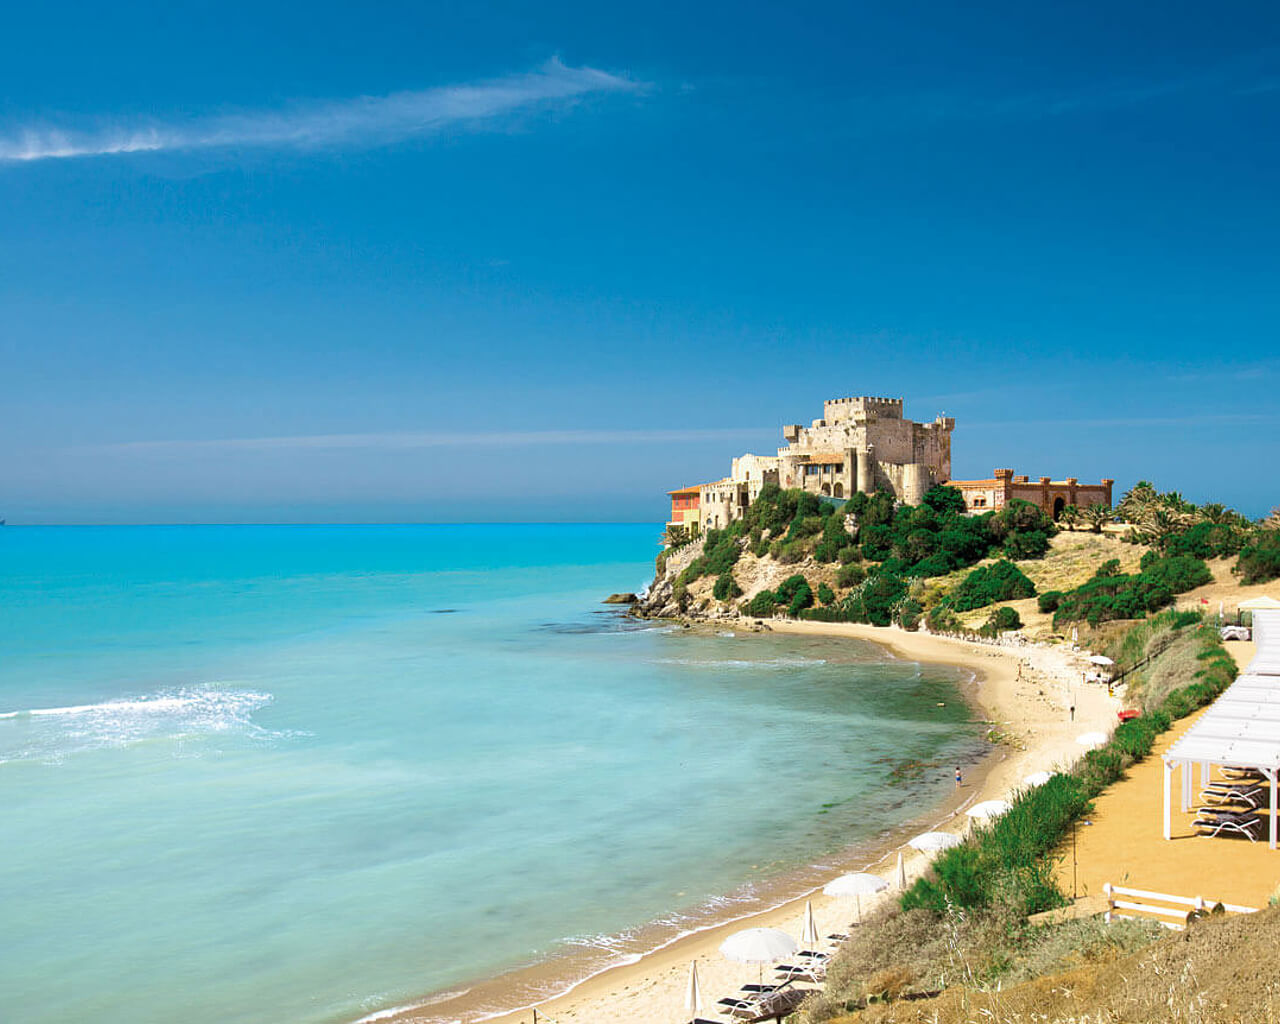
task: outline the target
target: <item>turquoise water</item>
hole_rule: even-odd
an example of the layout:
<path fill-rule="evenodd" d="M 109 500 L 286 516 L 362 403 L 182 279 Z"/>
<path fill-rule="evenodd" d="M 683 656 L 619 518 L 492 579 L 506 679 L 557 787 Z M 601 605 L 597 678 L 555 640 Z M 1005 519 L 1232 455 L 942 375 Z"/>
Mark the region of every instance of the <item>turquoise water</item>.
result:
<path fill-rule="evenodd" d="M 887 660 L 874 645 L 800 637 L 734 636 L 637 623 L 598 603 L 608 591 L 640 587 L 652 569 L 654 526 L 471 526 L 3 528 L 0 532 L 0 727 L 0 900 L 6 924 L 0 979 L 7 1019 L 183 1022 L 348 1021 L 544 957 L 586 950 L 608 959 L 648 924 L 678 932 L 737 899 L 747 903 L 776 875 L 816 861 L 914 814 L 945 791 L 945 766 L 899 782 L 893 767 L 914 760 L 941 765 L 975 755 L 980 744 L 955 693 L 956 671 Z"/>

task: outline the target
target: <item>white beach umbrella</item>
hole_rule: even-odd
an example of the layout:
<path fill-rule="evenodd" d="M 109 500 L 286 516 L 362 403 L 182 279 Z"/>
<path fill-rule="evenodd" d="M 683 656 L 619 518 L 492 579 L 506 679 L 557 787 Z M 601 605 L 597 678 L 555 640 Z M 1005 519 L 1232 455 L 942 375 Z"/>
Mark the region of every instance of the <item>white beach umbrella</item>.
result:
<path fill-rule="evenodd" d="M 1007 813 L 1011 806 L 1006 800 L 996 799 L 979 803 L 965 811 L 968 816 L 977 819 L 988 820 Z"/>
<path fill-rule="evenodd" d="M 923 852 L 934 852 L 947 849 L 961 844 L 964 840 L 959 836 L 953 833 L 936 832 L 926 832 L 911 839 L 908 844 L 914 848 Z"/>
<path fill-rule="evenodd" d="M 1027 785 L 1033 787 L 1039 786 L 1048 782 L 1052 777 L 1052 773 L 1045 771 L 1039 771 L 1026 776 L 1023 781 Z"/>
<path fill-rule="evenodd" d="M 861 923 L 860 896 L 864 894 L 871 895 L 889 889 L 889 883 L 879 876 L 864 872 L 856 872 L 839 876 L 823 888 L 824 895 L 840 898 L 852 895 L 855 899 L 857 910 L 857 921 Z"/>
<path fill-rule="evenodd" d="M 820 941 L 818 929 L 812 908 L 811 901 L 806 900 L 804 919 L 801 932 L 800 943 L 803 947 L 815 951 Z"/>
<path fill-rule="evenodd" d="M 796 953 L 799 948 L 795 940 L 788 934 L 778 929 L 766 928 L 750 928 L 733 934 L 721 944 L 720 951 L 727 958 L 738 962 L 759 964 L 772 963 Z"/>
<path fill-rule="evenodd" d="M 1110 666 L 1116 664 L 1113 660 L 1106 656 L 1102 655 L 1093 655 L 1088 659 L 1093 665 L 1106 666 Z"/>
<path fill-rule="evenodd" d="M 1082 734 L 1076 737 L 1076 742 L 1081 745 L 1088 747 L 1095 747 L 1100 746 L 1106 743 L 1108 739 L 1107 734 L 1100 732 L 1094 731 Z"/>
<path fill-rule="evenodd" d="M 1249 599 L 1239 603 L 1238 608 L 1241 610 L 1259 610 L 1280 609 L 1280 601 L 1266 595 L 1262 595 L 1257 597 Z"/>
<path fill-rule="evenodd" d="M 896 872 L 897 886 L 900 891 L 906 891 L 907 883 L 904 858 L 903 853 L 899 850 L 897 859 Z"/>
<path fill-rule="evenodd" d="M 685 1002 L 685 1007 L 695 1016 L 702 1010 L 703 1005 L 696 965 L 696 961 L 691 961 L 689 979 Z"/>

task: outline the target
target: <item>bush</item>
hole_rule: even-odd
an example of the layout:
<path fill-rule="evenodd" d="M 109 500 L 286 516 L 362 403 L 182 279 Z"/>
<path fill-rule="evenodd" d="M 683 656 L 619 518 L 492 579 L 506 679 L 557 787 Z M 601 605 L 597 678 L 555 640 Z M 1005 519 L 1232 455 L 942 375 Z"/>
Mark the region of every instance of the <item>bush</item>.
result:
<path fill-rule="evenodd" d="M 748 615 L 756 617 L 771 617 L 776 611 L 777 599 L 772 591 L 765 589 L 756 594 L 745 606 L 745 610 Z"/>
<path fill-rule="evenodd" d="M 824 606 L 828 606 L 834 603 L 836 599 L 835 593 L 827 583 L 824 582 L 819 584 L 817 591 L 817 596 L 819 600 Z"/>
<path fill-rule="evenodd" d="M 1006 539 L 1002 549 L 1004 554 L 1007 558 L 1020 560 L 1042 558 L 1049 548 L 1049 533 L 1039 530 L 1011 533 Z"/>
<path fill-rule="evenodd" d="M 1001 601 L 1012 600 L 1034 596 L 1035 588 L 1031 580 L 1012 563 L 1006 560 L 1001 560 L 987 567 L 979 567 L 970 572 L 950 596 L 949 601 L 956 610 L 962 612 L 978 608 Z"/>
<path fill-rule="evenodd" d="M 848 564 L 842 566 L 837 572 L 836 579 L 837 585 L 843 588 L 847 588 L 858 585 L 866 579 L 866 572 L 857 564 Z"/>
<path fill-rule="evenodd" d="M 1280 530 L 1261 530 L 1252 541 L 1243 547 L 1233 571 L 1240 575 L 1243 583 L 1249 585 L 1266 582 L 1280 577 Z"/>
<path fill-rule="evenodd" d="M 1037 603 L 1038 609 L 1041 613 L 1050 613 L 1056 611 L 1063 596 L 1062 592 L 1058 591 L 1049 591 L 1039 595 Z"/>
<path fill-rule="evenodd" d="M 962 495 L 958 488 L 945 485 L 934 485 L 923 496 L 922 503 L 940 514 L 963 514 L 967 509 Z"/>
<path fill-rule="evenodd" d="M 849 543 L 848 545 L 841 547 L 837 553 L 838 559 L 843 566 L 861 561 L 861 554 L 857 546 Z"/>
<path fill-rule="evenodd" d="M 1188 555 L 1201 559 L 1229 557 L 1240 553 L 1247 543 L 1247 533 L 1237 525 L 1203 521 L 1194 524 L 1183 533 L 1170 536 L 1165 543 L 1165 552 L 1170 555 Z"/>
<path fill-rule="evenodd" d="M 1022 628 L 1023 624 L 1016 610 L 1008 606 L 1003 606 L 993 610 L 984 625 L 978 630 L 982 636 L 994 637 L 1001 633 Z"/>
<path fill-rule="evenodd" d="M 1142 569 L 1144 576 L 1168 587 L 1173 594 L 1183 593 L 1212 582 L 1214 577 L 1205 562 L 1191 555 L 1174 555 L 1149 561 L 1144 554 Z"/>
<path fill-rule="evenodd" d="M 717 578 L 713 591 L 713 596 L 720 601 L 726 601 L 740 596 L 743 592 L 730 572 L 725 572 Z"/>
<path fill-rule="evenodd" d="M 801 585 L 793 596 L 788 607 L 788 614 L 793 617 L 798 617 L 801 611 L 813 605 L 814 601 L 814 595 L 807 582 Z"/>
<path fill-rule="evenodd" d="M 881 573 L 870 578 L 863 587 L 860 595 L 866 622 L 879 626 L 889 626 L 893 619 L 893 609 L 906 594 L 907 590 L 906 584 L 899 576 Z"/>
<path fill-rule="evenodd" d="M 909 631 L 914 631 L 918 629 L 923 611 L 922 606 L 915 600 L 911 598 L 906 598 L 899 607 L 897 621 L 902 628 Z"/>

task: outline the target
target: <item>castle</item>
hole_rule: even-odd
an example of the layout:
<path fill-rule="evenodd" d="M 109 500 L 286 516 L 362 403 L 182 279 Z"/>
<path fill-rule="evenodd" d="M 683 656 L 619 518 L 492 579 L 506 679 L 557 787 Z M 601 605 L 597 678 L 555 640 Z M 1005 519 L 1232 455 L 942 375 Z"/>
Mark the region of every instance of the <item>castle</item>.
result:
<path fill-rule="evenodd" d="M 872 493 L 886 488 L 902 503 L 916 505 L 931 487 L 945 482 L 960 489 L 972 513 L 996 509 L 1015 499 L 1032 501 L 1056 518 L 1066 505 L 1111 504 L 1111 479 L 1096 485 L 1081 485 L 1075 477 L 1057 483 L 1044 476 L 1033 485 L 1026 476 L 1015 477 L 1012 470 L 997 469 L 992 480 L 951 481 L 951 434 L 955 427 L 954 418 L 939 416 L 927 424 L 905 419 L 903 399 L 863 396 L 824 401 L 822 418 L 814 420 L 808 428 L 795 423 L 782 427 L 786 444 L 773 456 L 746 454 L 732 460 L 730 475 L 721 480 L 671 491 L 671 518 L 667 525 L 691 532 L 722 527 L 742 516 L 766 484 L 802 489 L 829 499 L 844 499 L 856 492 Z"/>

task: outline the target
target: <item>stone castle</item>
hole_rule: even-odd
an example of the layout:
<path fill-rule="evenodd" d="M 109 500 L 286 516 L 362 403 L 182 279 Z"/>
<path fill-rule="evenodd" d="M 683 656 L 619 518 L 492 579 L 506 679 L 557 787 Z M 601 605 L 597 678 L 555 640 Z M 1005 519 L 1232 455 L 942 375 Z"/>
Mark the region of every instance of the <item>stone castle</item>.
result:
<path fill-rule="evenodd" d="M 1015 498 L 1038 504 L 1055 518 L 1068 503 L 1078 507 L 1111 502 L 1111 479 L 1096 485 L 1081 485 L 1075 477 L 1057 483 L 1044 476 L 1033 485 L 1026 476 L 1015 477 L 1012 470 L 996 470 L 992 480 L 951 481 L 951 434 L 955 427 L 954 418 L 939 416 L 927 424 L 905 419 L 903 399 L 862 396 L 824 401 L 823 416 L 806 427 L 793 423 L 782 428 L 787 443 L 773 456 L 746 454 L 732 460 L 731 475 L 715 482 L 670 491 L 671 517 L 668 525 L 693 532 L 725 526 L 742 515 L 767 483 L 775 483 L 785 489 L 798 488 L 834 500 L 887 488 L 902 503 L 916 505 L 931 487 L 946 483 L 961 489 L 971 513 L 999 508 Z"/>

